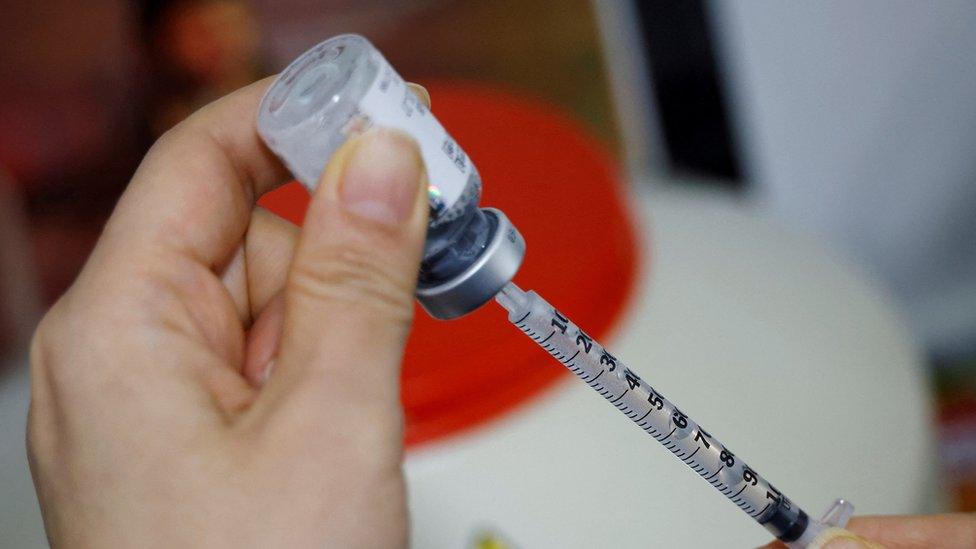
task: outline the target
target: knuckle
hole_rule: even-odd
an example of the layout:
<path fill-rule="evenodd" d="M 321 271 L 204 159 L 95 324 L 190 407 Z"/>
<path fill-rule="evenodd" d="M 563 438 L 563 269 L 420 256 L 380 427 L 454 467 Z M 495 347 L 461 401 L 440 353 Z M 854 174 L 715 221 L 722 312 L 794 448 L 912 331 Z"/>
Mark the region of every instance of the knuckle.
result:
<path fill-rule="evenodd" d="M 180 144 L 181 141 L 180 136 L 185 130 L 185 123 L 181 122 L 168 129 L 157 138 L 152 144 L 146 154 L 146 159 L 153 160 L 164 151 Z"/>
<path fill-rule="evenodd" d="M 55 444 L 55 434 L 48 427 L 50 413 L 47 406 L 38 402 L 36 397 L 31 400 L 29 407 L 24 440 L 28 458 L 32 466 L 42 458 L 53 454 L 53 448 Z"/>
<path fill-rule="evenodd" d="M 78 376 L 72 367 L 73 361 L 65 359 L 65 352 L 72 353 L 76 344 L 69 326 L 72 322 L 58 302 L 42 319 L 33 333 L 29 349 L 29 359 L 31 394 L 31 409 L 45 410 L 55 401 L 55 396 L 61 392 L 59 388 L 72 386 L 71 380 Z"/>
<path fill-rule="evenodd" d="M 407 276 L 396 268 L 393 262 L 379 254 L 354 244 L 336 244 L 325 247 L 312 257 L 306 256 L 295 262 L 291 275 L 291 287 L 302 295 L 315 299 L 366 308 L 388 316 L 409 321 L 412 314 L 413 275 Z"/>
<path fill-rule="evenodd" d="M 39 364 L 43 362 L 43 355 L 44 341 L 46 329 L 45 328 L 46 316 L 45 316 L 35 330 L 31 338 L 29 349 L 29 360 L 30 364 L 35 365 Z"/>
<path fill-rule="evenodd" d="M 58 329 L 57 325 L 64 314 L 59 308 L 60 303 L 56 303 L 54 307 L 45 314 L 37 325 L 31 338 L 29 349 L 29 362 L 34 369 L 45 367 L 49 361 L 47 352 L 52 331 L 56 332 Z"/>

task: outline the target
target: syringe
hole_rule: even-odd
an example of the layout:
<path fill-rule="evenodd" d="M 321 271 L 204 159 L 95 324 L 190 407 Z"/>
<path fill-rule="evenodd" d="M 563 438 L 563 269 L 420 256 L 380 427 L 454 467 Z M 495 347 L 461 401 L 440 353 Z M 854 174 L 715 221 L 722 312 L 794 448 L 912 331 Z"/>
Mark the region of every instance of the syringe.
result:
<path fill-rule="evenodd" d="M 557 360 L 590 386 L 642 429 L 663 445 L 743 511 L 790 547 L 805 547 L 827 528 L 844 526 L 853 512 L 853 506 L 844 500 L 837 499 L 820 520 L 813 519 L 715 438 L 566 317 L 533 291 L 525 292 L 510 282 L 495 298 L 508 312 L 508 319 Z"/>
<path fill-rule="evenodd" d="M 291 63 L 266 92 L 258 114 L 258 130 L 267 144 L 310 190 L 314 189 L 327 161 L 344 142 L 373 124 L 396 129 L 415 137 L 430 180 L 428 195 L 431 213 L 418 282 L 417 299 L 434 318 L 451 319 L 470 313 L 495 297 L 509 312 L 509 319 L 557 359 L 777 537 L 795 547 L 804 547 L 826 527 L 844 525 L 854 508 L 848 503 L 838 499 L 821 521 L 811 519 L 758 474 L 534 292 L 525 293 L 509 281 L 519 271 L 526 245 L 518 230 L 499 209 L 479 208 L 482 180 L 471 160 L 385 59 L 364 37 L 344 34 L 318 44 Z"/>

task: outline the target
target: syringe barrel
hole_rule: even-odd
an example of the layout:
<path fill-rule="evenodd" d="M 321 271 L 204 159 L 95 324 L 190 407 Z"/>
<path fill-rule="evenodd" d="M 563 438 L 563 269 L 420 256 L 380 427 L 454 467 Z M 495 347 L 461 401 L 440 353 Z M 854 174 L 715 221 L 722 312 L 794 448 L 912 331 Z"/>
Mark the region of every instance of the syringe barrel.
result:
<path fill-rule="evenodd" d="M 744 512 L 761 524 L 776 537 L 786 543 L 801 539 L 809 524 L 808 516 L 741 459 L 710 434 L 570 320 L 533 291 L 523 292 L 513 284 L 508 284 L 496 299 L 508 312 L 508 319 L 540 346 L 646 432 L 658 441 Z"/>

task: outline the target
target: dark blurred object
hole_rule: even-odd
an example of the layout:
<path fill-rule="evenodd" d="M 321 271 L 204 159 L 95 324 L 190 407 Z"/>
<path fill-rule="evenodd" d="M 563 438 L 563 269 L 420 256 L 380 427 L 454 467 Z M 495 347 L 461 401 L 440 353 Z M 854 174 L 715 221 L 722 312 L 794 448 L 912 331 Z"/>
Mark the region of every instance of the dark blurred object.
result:
<path fill-rule="evenodd" d="M 153 139 L 202 105 L 277 69 L 311 44 L 341 32 L 360 32 L 369 36 L 408 77 L 415 80 L 438 77 L 488 81 L 523 90 L 568 109 L 615 150 L 617 144 L 592 10 L 588 0 L 397 1 L 299 0 L 146 0 L 131 3 L 120 0 L 93 0 L 82 5 L 64 0 L 43 3 L 5 3 L 0 29 L 5 45 L 0 51 L 0 163 L 12 172 L 22 195 L 45 301 L 51 302 L 70 284 L 91 249 L 108 214 Z"/>
<path fill-rule="evenodd" d="M 2 359 L 9 353 L 24 350 L 39 309 L 34 281 L 35 272 L 32 266 L 30 244 L 25 230 L 26 226 L 17 191 L 13 186 L 10 178 L 0 170 L 0 368 L 8 362 Z"/>
<path fill-rule="evenodd" d="M 946 488 L 954 510 L 964 512 L 976 512 L 976 359 L 964 360 L 943 360 L 935 360 L 937 367 L 935 371 L 936 390 L 939 396 L 939 436 L 940 454 L 945 475 Z"/>
<path fill-rule="evenodd" d="M 257 79 L 264 72 L 258 54 L 260 47 L 260 31 L 250 3 L 238 0 L 149 0 L 143 3 L 142 20 L 148 46 L 151 75 L 149 122 L 154 135 L 159 135 L 204 105 Z"/>
<path fill-rule="evenodd" d="M 130 3 L 119 0 L 93 0 L 80 7 L 77 2 L 54 0 L 50 2 L 6 2 L 0 24 L 5 47 L 0 48 L 0 80 L 4 83 L 0 101 L 0 164 L 10 170 L 25 204 L 30 235 L 40 263 L 41 290 L 48 300 L 58 296 L 75 275 L 91 247 L 102 223 L 145 149 L 140 137 L 139 67 L 140 59 L 138 41 L 132 32 Z"/>
<path fill-rule="evenodd" d="M 647 48 L 647 57 L 662 129 L 672 171 L 716 178 L 716 182 L 735 188 L 742 186 L 739 162 L 735 151 L 725 98 L 717 69 L 714 40 L 707 20 L 704 0 L 685 0 L 681 2 L 658 0 L 635 1 Z"/>
<path fill-rule="evenodd" d="M 426 0 L 419 1 L 339 0 L 254 0 L 263 27 L 269 60 L 274 70 L 280 70 L 290 60 L 316 43 L 335 34 L 352 32 L 362 34 L 372 41 L 406 79 L 422 83 L 427 79 L 459 79 L 506 87 L 553 103 L 579 119 L 614 152 L 619 152 L 619 137 L 614 119 L 601 52 L 601 42 L 591 2 L 587 0 Z M 433 97 L 435 111 L 437 98 Z"/>
<path fill-rule="evenodd" d="M 49 2 L 5 2 L 0 27 L 4 45 L 0 50 L 0 81 L 4 82 L 0 102 L 0 163 L 7 167 L 22 185 L 34 186 L 84 169 L 101 159 L 117 159 L 120 148 L 130 141 L 139 110 L 131 99 L 138 81 L 135 77 L 139 54 L 129 24 L 129 3 L 119 0 L 93 0 L 85 3 L 82 10 L 76 1 L 53 0 Z"/>
<path fill-rule="evenodd" d="M 0 164 L 9 168 L 18 183 L 28 217 L 27 223 L 45 299 L 50 302 L 68 286 L 83 263 L 123 188 L 154 138 L 203 104 L 250 82 L 261 73 L 258 57 L 259 34 L 249 3 L 226 0 L 151 2 L 144 5 L 141 32 L 137 5 L 119 0 L 93 0 L 80 9 L 76 3 L 59 0 L 45 3 L 7 3 L 0 25 L 5 47 L 0 50 L 0 77 L 5 84 L 0 100 Z"/>

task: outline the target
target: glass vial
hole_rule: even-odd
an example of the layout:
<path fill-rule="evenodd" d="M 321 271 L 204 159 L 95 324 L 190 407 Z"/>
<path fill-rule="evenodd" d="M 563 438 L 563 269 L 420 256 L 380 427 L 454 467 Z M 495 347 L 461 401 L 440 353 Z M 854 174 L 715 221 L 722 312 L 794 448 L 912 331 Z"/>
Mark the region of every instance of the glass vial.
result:
<path fill-rule="evenodd" d="M 418 283 L 418 297 L 424 307 L 436 318 L 452 318 L 463 315 L 491 299 L 516 272 L 524 254 L 524 241 L 501 211 L 477 208 L 481 193 L 481 178 L 470 159 L 373 45 L 359 35 L 341 35 L 320 43 L 292 62 L 271 86 L 259 106 L 258 133 L 306 188 L 313 190 L 328 160 L 345 141 L 374 125 L 398 129 L 411 135 L 417 142 L 428 173 L 430 218 Z"/>

